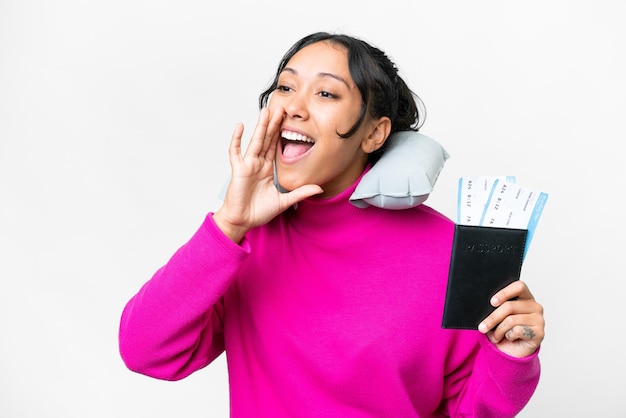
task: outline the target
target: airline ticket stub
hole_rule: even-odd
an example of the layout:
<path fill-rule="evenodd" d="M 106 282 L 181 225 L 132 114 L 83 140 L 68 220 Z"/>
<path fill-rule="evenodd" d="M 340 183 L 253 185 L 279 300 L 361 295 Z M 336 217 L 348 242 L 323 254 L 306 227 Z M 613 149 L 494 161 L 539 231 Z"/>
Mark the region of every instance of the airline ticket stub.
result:
<path fill-rule="evenodd" d="M 467 225 L 479 225 L 486 204 L 492 189 L 494 182 L 501 179 L 511 183 L 515 183 L 515 176 L 480 176 L 478 177 L 463 177 L 459 179 L 458 192 L 458 200 L 457 223 Z"/>
<path fill-rule="evenodd" d="M 463 177 L 459 179 L 458 196 L 458 206 L 457 223 L 464 225 L 511 228 L 528 230 L 526 246 L 526 254 L 538 222 L 548 197 L 547 193 L 530 189 L 517 184 L 514 176 L 480 176 L 478 177 Z"/>

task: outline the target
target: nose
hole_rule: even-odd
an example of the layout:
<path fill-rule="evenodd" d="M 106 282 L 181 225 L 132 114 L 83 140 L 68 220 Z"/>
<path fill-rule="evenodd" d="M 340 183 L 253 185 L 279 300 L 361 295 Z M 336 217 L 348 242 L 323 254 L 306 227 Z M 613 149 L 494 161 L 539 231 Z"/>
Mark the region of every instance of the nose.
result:
<path fill-rule="evenodd" d="M 295 119 L 307 119 L 309 116 L 307 99 L 304 93 L 295 91 L 286 98 L 283 104 L 286 113 L 288 117 Z"/>

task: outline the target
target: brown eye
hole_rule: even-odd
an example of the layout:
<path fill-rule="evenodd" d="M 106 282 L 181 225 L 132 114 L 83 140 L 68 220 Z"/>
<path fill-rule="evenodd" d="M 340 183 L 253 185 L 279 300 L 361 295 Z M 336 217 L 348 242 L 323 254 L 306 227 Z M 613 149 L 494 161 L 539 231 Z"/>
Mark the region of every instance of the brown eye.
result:
<path fill-rule="evenodd" d="M 318 93 L 321 97 L 330 98 L 336 98 L 339 97 L 327 91 L 321 91 Z"/>

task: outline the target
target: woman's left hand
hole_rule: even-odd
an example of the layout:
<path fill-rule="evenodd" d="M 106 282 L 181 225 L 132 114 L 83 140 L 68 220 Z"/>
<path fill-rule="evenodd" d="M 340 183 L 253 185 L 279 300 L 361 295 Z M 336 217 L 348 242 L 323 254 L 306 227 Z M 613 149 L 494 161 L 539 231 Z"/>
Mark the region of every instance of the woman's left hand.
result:
<path fill-rule="evenodd" d="M 482 321 L 478 328 L 481 333 L 486 334 L 499 350 L 513 357 L 521 358 L 533 354 L 539 347 L 545 335 L 545 324 L 542 305 L 536 302 L 527 285 L 522 280 L 517 280 L 495 294 L 491 299 L 491 303 L 496 309 L 486 318 Z"/>

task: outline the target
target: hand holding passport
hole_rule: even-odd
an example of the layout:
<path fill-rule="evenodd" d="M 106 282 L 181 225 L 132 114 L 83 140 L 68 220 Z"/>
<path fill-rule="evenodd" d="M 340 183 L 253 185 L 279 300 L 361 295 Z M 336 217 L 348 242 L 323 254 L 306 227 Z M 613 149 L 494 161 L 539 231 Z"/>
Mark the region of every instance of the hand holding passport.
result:
<path fill-rule="evenodd" d="M 458 204 L 458 212 L 452 251 L 442 325 L 443 328 L 467 329 L 477 329 L 480 322 L 495 309 L 490 303 L 490 298 L 499 290 L 520 278 L 522 264 L 548 196 L 546 193 L 534 191 L 517 185 L 513 176 L 504 177 L 485 177 L 463 178 L 459 179 Z"/>

